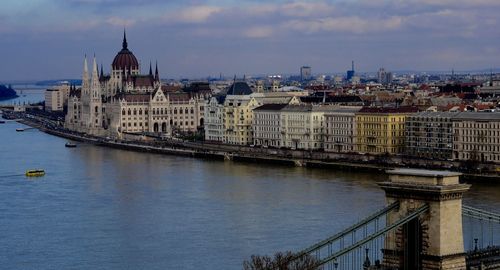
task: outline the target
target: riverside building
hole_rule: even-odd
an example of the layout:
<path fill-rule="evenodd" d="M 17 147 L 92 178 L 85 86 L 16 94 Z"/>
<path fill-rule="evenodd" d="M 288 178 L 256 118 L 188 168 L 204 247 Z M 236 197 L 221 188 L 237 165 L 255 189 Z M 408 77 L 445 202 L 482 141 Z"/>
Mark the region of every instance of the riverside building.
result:
<path fill-rule="evenodd" d="M 210 141 L 241 145 L 249 145 L 254 143 L 254 131 L 252 127 L 254 115 L 254 109 L 265 104 L 294 104 L 299 103 L 299 99 L 295 95 L 287 93 L 254 93 L 246 82 L 242 81 L 236 81 L 223 92 L 210 98 L 205 107 L 205 115 L 206 121 L 204 122 L 205 132 L 205 139 Z"/>
<path fill-rule="evenodd" d="M 403 153 L 405 137 L 405 121 L 407 116 L 417 112 L 417 108 L 413 107 L 385 108 L 365 107 L 360 110 L 356 115 L 357 135 L 356 139 L 357 147 L 357 152 L 375 154 L 399 154 Z"/>
<path fill-rule="evenodd" d="M 360 107 L 340 107 L 324 115 L 325 123 L 324 146 L 325 152 L 336 152 L 340 153 L 355 152 L 356 148 L 357 127 L 355 114 L 362 108 Z"/>
<path fill-rule="evenodd" d="M 500 163 L 500 113 L 490 112 L 461 112 L 452 118 L 454 142 L 453 147 L 453 158 L 460 160 L 468 160 L 480 162 L 489 162 Z"/>
<path fill-rule="evenodd" d="M 461 113 L 445 112 L 432 112 L 426 111 L 411 115 L 406 118 L 405 131 L 406 138 L 405 143 L 405 153 L 410 156 L 423 158 L 436 159 L 451 159 L 453 150 L 453 124 L 452 119 Z"/>
<path fill-rule="evenodd" d="M 290 105 L 281 109 L 281 126 L 282 146 L 293 149 L 314 150 L 323 149 L 324 117 L 324 114 L 329 112 L 336 107 L 330 106 L 315 106 L 311 104 L 301 104 L 297 105 Z"/>
<path fill-rule="evenodd" d="M 163 90 L 160 79 L 157 64 L 154 74 L 150 63 L 148 74 L 141 74 L 138 60 L 129 49 L 125 33 L 124 34 L 122 48 L 115 57 L 111 65 L 111 73 L 105 75 L 101 65 L 100 73 L 94 56 L 91 73 L 89 73 L 86 56 L 84 62 L 81 88 L 71 90 L 68 102 L 68 111 L 65 121 L 65 128 L 75 131 L 100 136 L 107 136 L 121 138 L 127 135 L 138 135 L 149 133 L 160 135 L 171 136 L 173 131 L 193 131 L 203 124 L 203 116 L 206 93 L 192 93 L 188 94 L 170 93 Z"/>
<path fill-rule="evenodd" d="M 261 146 L 282 147 L 281 115 L 281 110 L 287 106 L 287 104 L 266 104 L 261 106 L 254 109 L 253 130 L 254 141 L 254 145 Z"/>
<path fill-rule="evenodd" d="M 56 86 L 52 88 L 46 90 L 44 94 L 45 104 L 45 110 L 48 111 L 63 111 L 64 107 L 65 105 L 66 107 L 69 97 L 70 89 L 70 85 L 68 84 L 63 84 L 65 85 Z"/>

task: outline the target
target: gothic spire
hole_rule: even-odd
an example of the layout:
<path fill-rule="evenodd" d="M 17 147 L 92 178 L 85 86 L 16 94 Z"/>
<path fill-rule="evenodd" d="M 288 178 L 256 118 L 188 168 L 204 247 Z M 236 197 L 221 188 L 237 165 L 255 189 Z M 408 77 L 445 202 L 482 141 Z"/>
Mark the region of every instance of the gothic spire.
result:
<path fill-rule="evenodd" d="M 152 65 L 150 60 L 149 74 L 151 77 L 153 75 L 152 70 Z"/>
<path fill-rule="evenodd" d="M 85 53 L 84 63 L 82 79 L 82 92 L 87 91 L 87 90 L 89 86 L 89 81 L 90 81 L 88 69 L 87 58 Z"/>
<path fill-rule="evenodd" d="M 124 27 L 124 33 L 122 47 L 123 50 L 127 50 L 128 48 L 128 44 L 126 38 L 126 32 Z"/>
<path fill-rule="evenodd" d="M 84 64 L 84 69 L 83 73 L 84 71 L 84 76 L 88 75 L 88 71 L 87 58 L 85 53 Z"/>
<path fill-rule="evenodd" d="M 155 75 L 155 80 L 157 81 L 161 80 L 159 78 L 158 65 L 156 60 Z"/>

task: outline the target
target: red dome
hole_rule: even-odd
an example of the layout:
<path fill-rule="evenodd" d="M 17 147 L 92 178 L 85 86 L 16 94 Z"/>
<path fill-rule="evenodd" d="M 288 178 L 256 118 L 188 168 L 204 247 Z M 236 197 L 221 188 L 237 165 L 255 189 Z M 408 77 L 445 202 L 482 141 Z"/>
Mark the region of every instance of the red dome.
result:
<path fill-rule="evenodd" d="M 128 50 L 127 46 L 128 46 L 125 33 L 124 32 L 124 37 L 122 47 L 122 49 L 115 57 L 112 64 L 112 68 L 115 70 L 122 70 L 126 69 L 128 70 L 135 69 L 139 69 L 139 65 L 137 59 L 132 52 Z"/>

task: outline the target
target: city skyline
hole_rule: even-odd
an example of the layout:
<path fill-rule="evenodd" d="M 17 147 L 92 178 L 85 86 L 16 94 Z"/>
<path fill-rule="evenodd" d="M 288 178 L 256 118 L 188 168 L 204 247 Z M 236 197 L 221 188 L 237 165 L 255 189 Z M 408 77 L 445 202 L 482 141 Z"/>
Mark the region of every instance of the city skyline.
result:
<path fill-rule="evenodd" d="M 494 14 L 500 3 L 492 0 L 468 1 L 285 1 L 177 1 L 155 1 L 75 0 L 68 1 L 48 0 L 17 2 L 7 0 L 0 12 L 0 32 L 3 37 L 4 64 L 0 69 L 0 81 L 34 79 L 80 78 L 84 54 L 92 57 L 93 53 L 108 73 L 112 58 L 120 48 L 124 28 L 126 28 L 129 47 L 142 62 L 143 73 L 149 66 L 149 61 L 158 61 L 161 78 L 220 76 L 220 72 L 228 77 L 237 74 L 264 74 L 281 73 L 298 74 L 300 66 L 311 65 L 313 73 L 341 73 L 350 68 L 351 59 L 356 62 L 356 70 L 375 71 L 382 66 L 389 70 L 462 70 L 498 68 L 498 60 L 491 56 L 500 53 L 497 31 L 498 20 Z"/>

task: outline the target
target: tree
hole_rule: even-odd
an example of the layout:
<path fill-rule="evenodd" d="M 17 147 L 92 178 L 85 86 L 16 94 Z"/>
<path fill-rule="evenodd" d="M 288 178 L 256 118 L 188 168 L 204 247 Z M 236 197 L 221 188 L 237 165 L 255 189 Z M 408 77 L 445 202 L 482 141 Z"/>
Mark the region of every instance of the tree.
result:
<path fill-rule="evenodd" d="M 316 259 L 309 255 L 304 255 L 296 258 L 295 254 L 289 251 L 284 253 L 280 252 L 276 253 L 273 258 L 266 256 L 252 255 L 250 261 L 244 261 L 243 265 L 245 270 L 269 270 L 273 269 L 280 270 L 311 270 L 316 269 L 318 265 Z"/>

